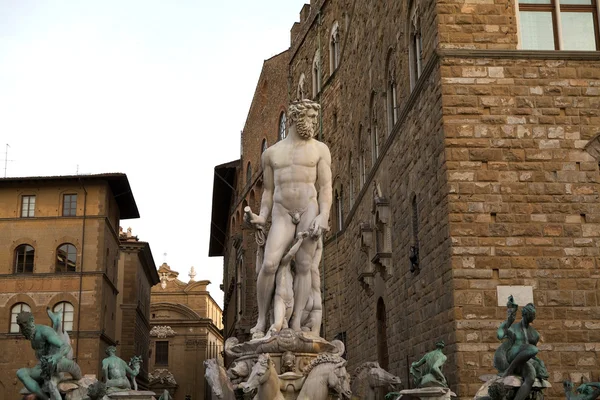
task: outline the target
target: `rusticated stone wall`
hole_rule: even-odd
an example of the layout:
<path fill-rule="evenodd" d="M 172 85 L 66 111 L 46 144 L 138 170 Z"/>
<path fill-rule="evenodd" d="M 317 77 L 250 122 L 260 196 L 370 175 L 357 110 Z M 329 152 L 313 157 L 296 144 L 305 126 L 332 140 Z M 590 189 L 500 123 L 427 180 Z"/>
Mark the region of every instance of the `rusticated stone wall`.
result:
<path fill-rule="evenodd" d="M 576 380 L 582 375 L 589 379 L 597 379 L 598 360 L 597 351 L 600 341 L 598 296 L 600 219 L 598 160 L 583 149 L 600 131 L 600 62 L 563 56 L 527 57 L 527 53 L 466 54 L 449 52 L 442 64 L 443 105 L 449 187 L 449 211 L 456 312 L 457 357 L 460 395 L 473 393 L 480 385 L 479 374 L 494 372 L 491 363 L 493 351 L 499 344 L 495 336 L 498 321 L 506 317 L 505 307 L 498 307 L 497 285 L 531 285 L 537 310 L 535 326 L 541 333 L 540 357 L 547 365 L 553 387 L 549 391 L 553 397 L 562 397 L 562 381 L 568 378 Z"/>
<path fill-rule="evenodd" d="M 547 393 L 550 398 L 562 398 L 562 380 L 598 379 L 600 335 L 598 295 L 599 182 L 600 134 L 600 55 L 596 52 L 538 52 L 518 50 L 518 28 L 514 1 L 454 0 L 391 2 L 364 2 L 348 0 L 314 0 L 302 8 L 299 21 L 291 29 L 289 97 L 296 98 L 304 74 L 304 93 L 322 104 L 322 123 L 319 137 L 331 148 L 335 191 L 340 195 L 332 210 L 322 266 L 324 286 L 324 335 L 328 340 L 345 337 L 350 371 L 364 361 L 380 360 L 409 387 L 408 366 L 443 338 L 448 356 L 445 371 L 452 389 L 463 399 L 471 398 L 482 383 L 479 376 L 493 372 L 492 356 L 499 343 L 495 330 L 506 316 L 505 299 L 498 296 L 500 288 L 519 285 L 518 291 L 531 294 L 538 311 L 534 326 L 541 332 L 540 356 L 549 368 L 552 387 Z M 420 78 L 411 82 L 411 6 L 416 2 L 421 29 L 422 57 Z M 337 23 L 340 34 L 340 66 L 330 69 L 330 33 Z M 321 90 L 313 97 L 313 59 L 320 53 Z M 397 120 L 390 125 L 390 80 L 396 83 Z M 411 273 L 410 248 L 419 244 L 419 269 Z"/>

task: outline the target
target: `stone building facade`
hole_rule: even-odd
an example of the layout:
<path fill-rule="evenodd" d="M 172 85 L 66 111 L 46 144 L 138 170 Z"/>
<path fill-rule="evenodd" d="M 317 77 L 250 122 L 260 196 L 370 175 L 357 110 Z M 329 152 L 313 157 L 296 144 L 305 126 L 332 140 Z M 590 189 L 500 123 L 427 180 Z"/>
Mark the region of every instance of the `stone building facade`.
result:
<path fill-rule="evenodd" d="M 206 289 L 210 281 L 194 281 L 195 272 L 190 272 L 190 280 L 187 284 L 178 279 L 178 274 L 164 262 L 158 270 L 161 282 L 151 288 L 150 321 L 150 336 L 149 379 L 150 389 L 158 395 L 162 394 L 165 389 L 169 390 L 175 400 L 184 400 L 188 394 L 193 399 L 210 398 L 210 389 L 204 378 L 204 360 L 214 358 L 222 360 L 223 342 L 222 311 Z"/>
<path fill-rule="evenodd" d="M 29 341 L 22 337 L 16 324 L 16 315 L 23 310 L 32 312 L 38 324 L 50 324 L 45 308 L 63 312 L 64 329 L 69 332 L 76 360 L 84 373 L 99 375 L 101 361 L 105 356 L 104 350 L 107 346 L 116 344 L 118 335 L 116 321 L 118 312 L 117 299 L 119 292 L 119 221 L 140 216 L 126 174 L 98 174 L 100 175 L 9 178 L 0 179 L 0 287 L 0 355 L 0 399 L 16 399 L 22 386 L 16 377 L 17 368 L 27 366 L 31 367 L 37 363 Z"/>
<path fill-rule="evenodd" d="M 292 26 L 287 85 L 291 99 L 309 97 L 322 103 L 321 139 L 331 148 L 334 180 L 334 202 L 324 254 L 324 334 L 327 339 L 345 339 L 350 367 L 375 359 L 409 385 L 408 365 L 443 338 L 448 356 L 445 371 L 452 389 L 462 398 L 471 398 L 481 383 L 478 376 L 493 372 L 492 357 L 497 345 L 496 328 L 505 317 L 506 295 L 514 293 L 521 305 L 532 300 L 538 309 L 535 325 L 541 333 L 540 355 L 550 371 L 550 397 L 562 397 L 562 380 L 598 379 L 600 339 L 599 306 L 600 180 L 600 62 L 597 2 L 576 6 L 553 3 L 543 7 L 509 0 L 366 2 L 351 0 L 314 0 L 302 8 L 299 21 Z M 232 246 L 242 210 L 232 201 L 228 214 L 227 246 Z M 239 185 L 233 199 L 243 196 Z M 547 28 L 550 34 L 535 34 Z M 225 253 L 225 265 L 232 263 Z"/>
<path fill-rule="evenodd" d="M 215 170 L 213 197 L 213 213 L 209 256 L 225 256 L 223 288 L 225 293 L 224 322 L 226 337 L 236 336 L 241 342 L 250 339 L 249 330 L 254 326 L 256 315 L 255 259 L 257 246 L 254 229 L 243 223 L 244 207 L 249 206 L 257 213 L 260 206 L 262 191 L 261 156 L 262 151 L 285 135 L 286 117 L 286 109 L 289 97 L 287 83 L 288 76 L 287 69 L 289 53 L 285 51 L 265 61 L 258 81 L 253 99 L 241 137 L 241 158 L 233 162 L 217 166 Z"/>
<path fill-rule="evenodd" d="M 151 251 L 149 243 L 140 240 L 131 234 L 131 228 L 124 232 L 120 230 L 120 253 L 118 269 L 118 290 L 117 303 L 118 307 L 116 316 L 118 352 L 118 356 L 127 361 L 134 356 L 142 356 L 142 364 L 137 379 L 138 387 L 148 389 L 148 360 L 150 348 L 150 305 L 151 299 L 150 292 L 152 287 L 160 282 L 158 274 Z"/>

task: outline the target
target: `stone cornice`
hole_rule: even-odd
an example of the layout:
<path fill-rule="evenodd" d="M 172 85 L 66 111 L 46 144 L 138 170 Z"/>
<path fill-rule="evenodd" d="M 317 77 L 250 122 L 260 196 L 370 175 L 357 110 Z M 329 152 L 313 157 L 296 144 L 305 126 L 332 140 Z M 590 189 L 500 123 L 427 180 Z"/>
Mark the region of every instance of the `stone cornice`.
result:
<path fill-rule="evenodd" d="M 73 331 L 68 333 L 72 341 L 73 340 L 79 338 L 96 338 L 101 337 L 104 341 L 113 345 L 115 344 L 114 340 L 101 331 L 96 330 L 86 331 Z M 28 340 L 19 333 L 0 333 L 0 339 L 9 339 L 13 340 L 17 339 L 24 340 Z"/>
<path fill-rule="evenodd" d="M 203 318 L 200 320 L 195 320 L 173 319 L 165 319 L 161 320 L 155 319 L 151 321 L 151 326 L 169 325 L 171 327 L 197 327 L 206 328 L 212 332 L 216 335 L 222 337 L 222 332 L 214 323 L 210 318 Z"/>
<path fill-rule="evenodd" d="M 48 279 L 49 277 L 56 278 L 60 278 L 71 279 L 81 276 L 79 275 L 87 276 L 102 275 L 107 276 L 103 271 L 85 271 L 83 272 L 48 272 L 40 273 L 36 272 L 32 273 L 22 273 L 0 274 L 0 279 L 23 279 L 27 280 L 36 279 Z"/>
<path fill-rule="evenodd" d="M 555 51 L 533 50 L 499 50 L 455 49 L 439 49 L 435 51 L 440 58 L 482 58 L 505 59 L 534 59 L 557 60 L 595 61 L 600 61 L 600 51 Z"/>

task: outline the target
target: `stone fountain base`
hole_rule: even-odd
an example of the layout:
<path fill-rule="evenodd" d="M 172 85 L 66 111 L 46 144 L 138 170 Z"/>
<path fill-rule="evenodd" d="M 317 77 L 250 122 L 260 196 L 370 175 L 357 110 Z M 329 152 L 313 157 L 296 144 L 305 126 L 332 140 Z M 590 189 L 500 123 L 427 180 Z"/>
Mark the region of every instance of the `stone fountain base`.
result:
<path fill-rule="evenodd" d="M 235 359 L 227 374 L 231 383 L 237 399 L 253 398 L 247 393 L 243 393 L 243 389 L 252 372 L 253 368 L 261 354 L 268 354 L 278 378 L 280 394 L 284 400 L 296 400 L 300 393 L 313 367 L 326 358 L 330 359 L 329 364 L 345 362 L 341 357 L 344 352 L 344 344 L 338 340 L 329 342 L 319 337 L 311 336 L 303 332 L 296 332 L 291 329 L 284 329 L 277 333 L 270 334 L 262 338 L 241 343 L 235 338 L 229 338 L 225 344 L 225 353 Z M 330 393 L 326 397 L 310 400 L 318 400 L 337 399 L 337 395 Z"/>
<path fill-rule="evenodd" d="M 156 400 L 154 392 L 150 391 L 138 391 L 131 390 L 125 391 L 114 392 L 107 395 L 107 399 L 114 400 Z"/>
<path fill-rule="evenodd" d="M 86 375 L 78 381 L 64 377 L 66 379 L 57 384 L 59 391 L 65 400 L 89 400 L 87 393 L 89 387 L 98 381 L 95 375 Z M 110 393 L 101 400 L 156 400 L 154 392 L 146 391 L 139 391 L 129 390 L 127 391 L 117 391 Z M 35 398 L 27 389 L 23 388 L 19 393 L 23 395 L 22 400 L 30 400 L 32 397 Z"/>
<path fill-rule="evenodd" d="M 394 400 L 401 400 L 399 399 L 408 400 L 449 400 L 457 395 L 448 388 L 440 387 L 424 387 L 426 388 L 409 389 L 403 390 L 398 393 L 398 396 L 394 397 Z"/>

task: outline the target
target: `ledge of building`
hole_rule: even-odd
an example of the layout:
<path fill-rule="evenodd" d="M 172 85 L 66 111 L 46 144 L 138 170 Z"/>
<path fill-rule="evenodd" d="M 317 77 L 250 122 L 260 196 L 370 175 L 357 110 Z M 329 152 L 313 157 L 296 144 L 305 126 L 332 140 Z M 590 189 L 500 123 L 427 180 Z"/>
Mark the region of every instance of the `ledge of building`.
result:
<path fill-rule="evenodd" d="M 438 56 L 441 58 L 451 57 L 464 58 L 485 58 L 508 59 L 535 59 L 558 60 L 584 60 L 600 61 L 600 51 L 569 51 L 559 50 L 555 51 L 539 50 L 496 50 L 474 49 L 437 49 Z"/>

